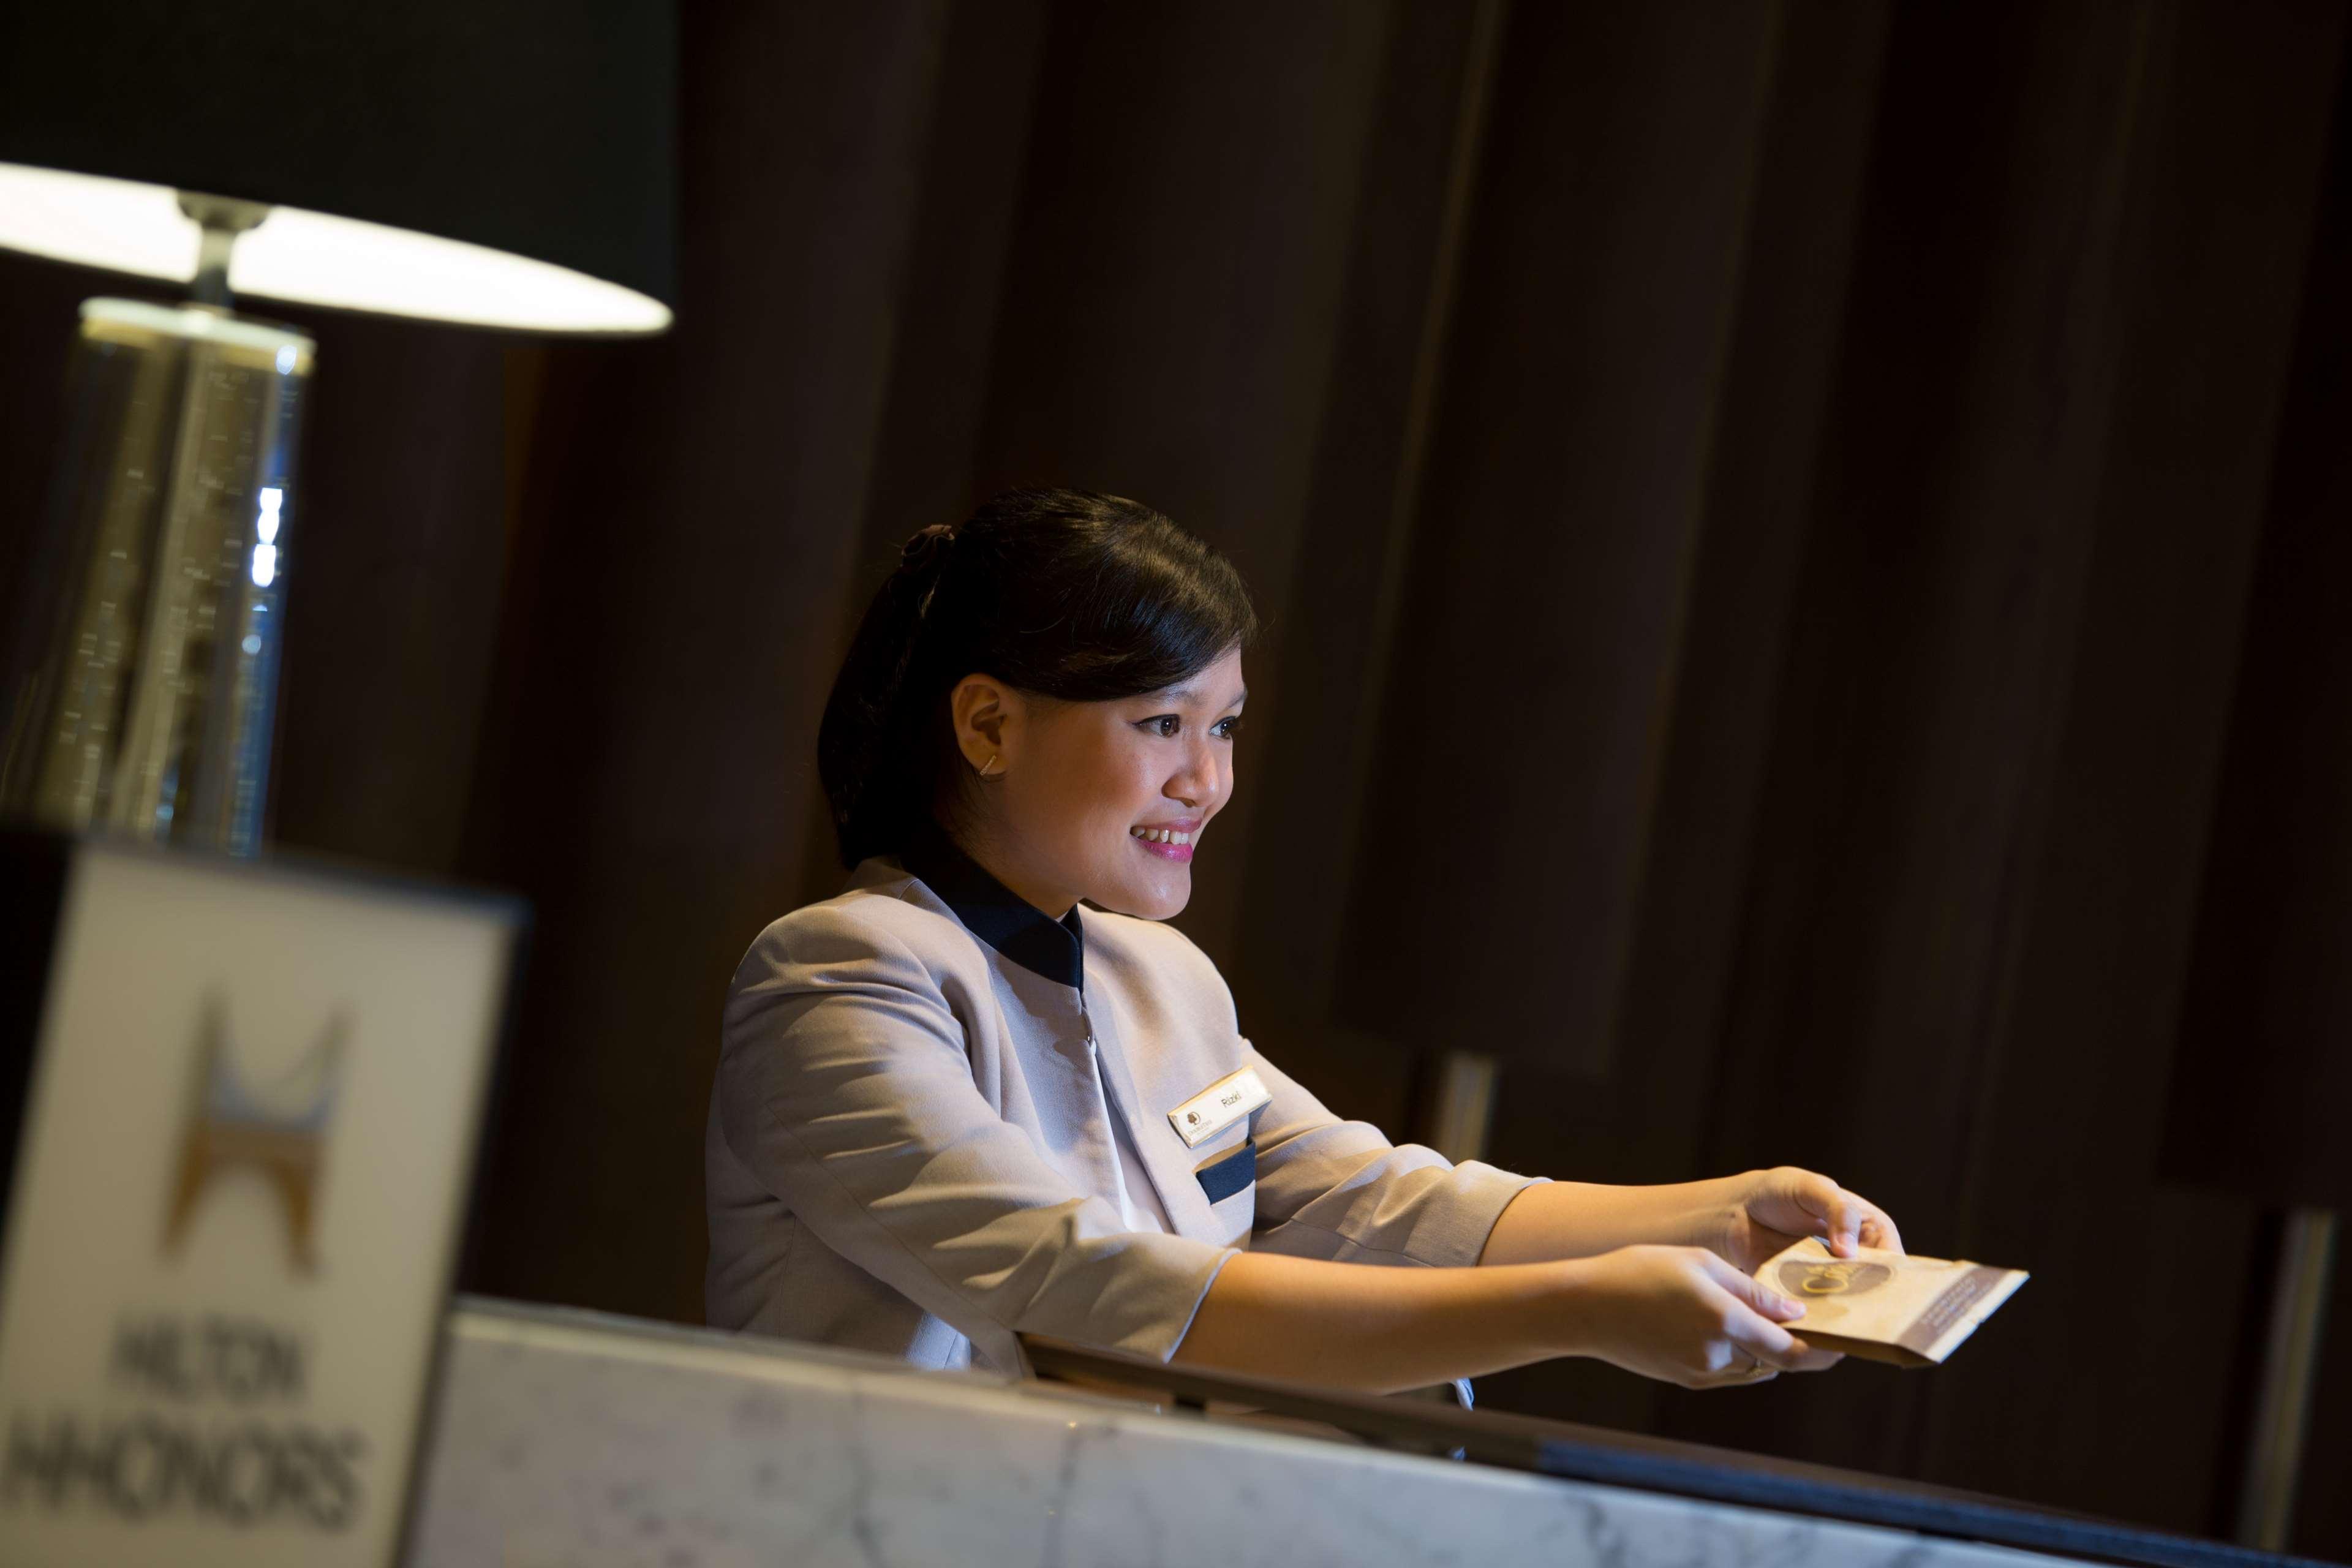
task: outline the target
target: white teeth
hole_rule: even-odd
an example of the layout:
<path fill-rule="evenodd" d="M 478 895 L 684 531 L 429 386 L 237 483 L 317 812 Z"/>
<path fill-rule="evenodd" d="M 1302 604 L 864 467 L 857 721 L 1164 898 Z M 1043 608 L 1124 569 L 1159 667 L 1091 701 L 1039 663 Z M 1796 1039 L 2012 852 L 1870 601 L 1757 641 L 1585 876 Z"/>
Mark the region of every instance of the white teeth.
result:
<path fill-rule="evenodd" d="M 1130 829 L 1131 836 L 1146 841 L 1180 846 L 1189 845 L 1192 841 L 1192 835 L 1179 830 L 1138 827 Z"/>

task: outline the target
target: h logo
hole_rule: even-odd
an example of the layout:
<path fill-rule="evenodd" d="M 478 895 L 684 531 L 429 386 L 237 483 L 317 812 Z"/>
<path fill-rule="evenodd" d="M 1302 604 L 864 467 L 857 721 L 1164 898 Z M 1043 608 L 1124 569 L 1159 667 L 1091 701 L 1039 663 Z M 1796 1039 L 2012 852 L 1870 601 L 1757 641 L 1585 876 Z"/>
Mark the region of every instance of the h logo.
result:
<path fill-rule="evenodd" d="M 215 1176 L 236 1168 L 255 1169 L 276 1187 L 283 1203 L 292 1263 L 301 1273 L 316 1272 L 312 1224 L 316 1190 L 323 1160 L 326 1130 L 339 1088 L 347 1021 L 341 1013 L 332 1015 L 310 1052 L 259 1092 L 247 1087 L 231 1058 L 226 1036 L 225 1003 L 216 992 L 206 995 L 199 1028 L 197 1078 L 184 1125 L 180 1154 L 162 1240 L 166 1254 L 178 1251 L 201 1197 Z"/>

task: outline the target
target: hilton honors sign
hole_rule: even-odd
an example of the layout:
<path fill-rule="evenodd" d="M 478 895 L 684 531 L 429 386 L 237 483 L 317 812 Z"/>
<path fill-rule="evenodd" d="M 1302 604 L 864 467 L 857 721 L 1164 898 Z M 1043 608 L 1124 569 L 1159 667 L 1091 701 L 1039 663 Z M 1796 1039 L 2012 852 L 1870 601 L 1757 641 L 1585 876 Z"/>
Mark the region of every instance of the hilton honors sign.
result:
<path fill-rule="evenodd" d="M 11 842 L 7 916 L 21 971 L 46 944 L 37 973 L 3 974 L 15 1156 L 0 1253 L 0 1563 L 388 1564 L 397 1552 L 518 918 L 512 906 L 315 873 L 54 839 Z"/>

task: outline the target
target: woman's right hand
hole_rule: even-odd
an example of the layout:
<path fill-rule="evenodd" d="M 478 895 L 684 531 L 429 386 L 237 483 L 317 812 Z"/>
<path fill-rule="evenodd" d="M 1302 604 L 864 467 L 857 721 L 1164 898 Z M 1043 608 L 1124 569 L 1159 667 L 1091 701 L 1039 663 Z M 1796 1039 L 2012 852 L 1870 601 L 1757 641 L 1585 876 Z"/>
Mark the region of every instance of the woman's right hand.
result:
<path fill-rule="evenodd" d="M 1780 1325 L 1802 1317 L 1804 1307 L 1746 1275 L 1705 1247 L 1639 1245 L 1560 1265 L 1569 1294 L 1563 1314 L 1568 1353 L 1591 1355 L 1634 1373 L 1694 1389 L 1766 1382 L 1781 1371 L 1819 1371 L 1843 1358 L 1834 1352 L 1811 1349 Z"/>

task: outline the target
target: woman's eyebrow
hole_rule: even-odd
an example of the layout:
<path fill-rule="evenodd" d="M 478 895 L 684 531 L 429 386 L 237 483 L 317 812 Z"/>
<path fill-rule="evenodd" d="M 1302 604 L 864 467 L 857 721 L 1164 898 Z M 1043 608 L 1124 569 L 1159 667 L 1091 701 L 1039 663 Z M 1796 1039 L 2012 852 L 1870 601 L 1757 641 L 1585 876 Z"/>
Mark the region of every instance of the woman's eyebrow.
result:
<path fill-rule="evenodd" d="M 1188 702 L 1199 698 L 1202 689 L 1195 683 L 1184 683 L 1163 689 L 1152 695 L 1153 700 L 1178 702 Z M 1248 698 L 1247 688 L 1244 689 L 1222 707 L 1241 707 Z"/>

